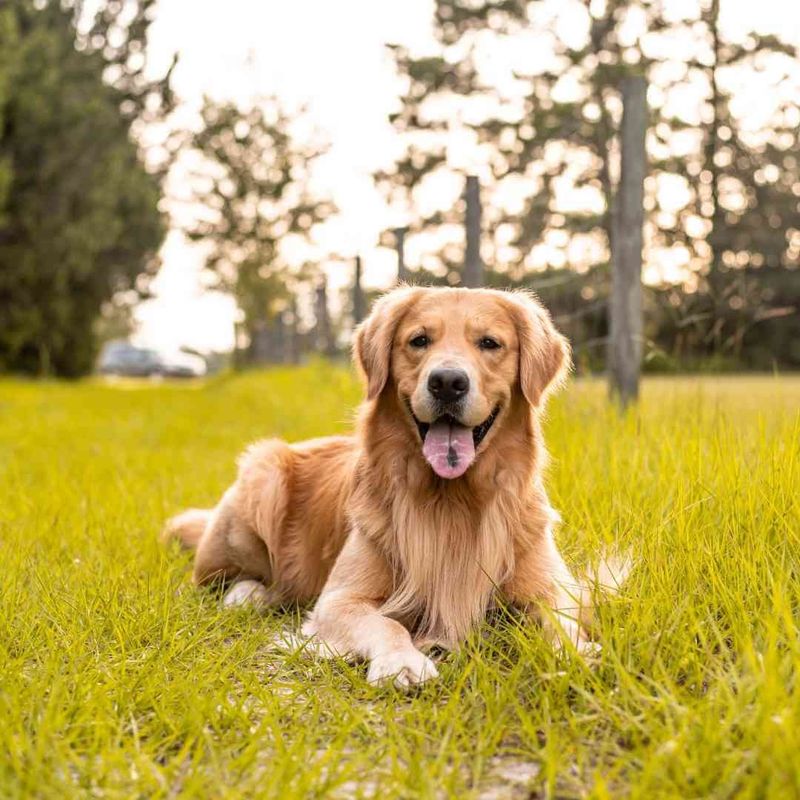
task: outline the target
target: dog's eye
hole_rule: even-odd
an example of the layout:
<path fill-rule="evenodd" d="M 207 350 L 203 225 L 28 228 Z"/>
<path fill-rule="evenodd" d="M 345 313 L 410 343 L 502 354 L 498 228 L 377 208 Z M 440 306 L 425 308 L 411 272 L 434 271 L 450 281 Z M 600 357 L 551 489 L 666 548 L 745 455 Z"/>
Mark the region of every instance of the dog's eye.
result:
<path fill-rule="evenodd" d="M 491 337 L 485 336 L 479 340 L 478 345 L 481 350 L 495 350 L 500 348 L 501 346 L 499 342 Z"/>
<path fill-rule="evenodd" d="M 411 347 L 421 349 L 427 347 L 430 343 L 430 339 L 425 335 L 419 335 L 411 339 L 409 343 Z"/>

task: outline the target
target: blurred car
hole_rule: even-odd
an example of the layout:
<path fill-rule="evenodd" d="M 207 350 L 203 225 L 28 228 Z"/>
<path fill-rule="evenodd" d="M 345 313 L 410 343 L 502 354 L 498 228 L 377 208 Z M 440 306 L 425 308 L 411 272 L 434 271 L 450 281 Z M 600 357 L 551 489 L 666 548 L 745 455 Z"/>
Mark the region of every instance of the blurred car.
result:
<path fill-rule="evenodd" d="M 161 374 L 167 377 L 200 377 L 205 375 L 207 371 L 207 366 L 205 361 L 202 357 L 181 351 L 168 354 L 160 354 L 161 364 Z"/>
<path fill-rule="evenodd" d="M 102 349 L 98 363 L 98 371 L 105 375 L 119 375 L 133 377 L 145 377 L 158 374 L 161 366 L 161 361 L 156 351 L 149 349 L 136 347 L 125 341 L 113 341 L 107 343 Z"/>
<path fill-rule="evenodd" d="M 111 341 L 103 347 L 98 362 L 99 374 L 132 377 L 151 377 L 156 376 L 185 378 L 200 377 L 206 374 L 206 362 L 199 356 L 178 351 L 170 354 L 164 354 L 152 349 L 137 347 L 126 341 Z"/>

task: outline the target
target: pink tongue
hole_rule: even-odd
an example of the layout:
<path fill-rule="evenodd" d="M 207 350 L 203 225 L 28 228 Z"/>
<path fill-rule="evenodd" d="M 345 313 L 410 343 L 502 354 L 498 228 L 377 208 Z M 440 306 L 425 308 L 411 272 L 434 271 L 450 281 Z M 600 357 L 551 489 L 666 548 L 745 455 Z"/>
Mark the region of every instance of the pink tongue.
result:
<path fill-rule="evenodd" d="M 431 424 L 423 442 L 423 453 L 426 459 L 438 476 L 448 479 L 453 479 L 461 476 L 471 464 L 475 457 L 475 449 L 471 429 L 448 421 L 440 421 Z"/>

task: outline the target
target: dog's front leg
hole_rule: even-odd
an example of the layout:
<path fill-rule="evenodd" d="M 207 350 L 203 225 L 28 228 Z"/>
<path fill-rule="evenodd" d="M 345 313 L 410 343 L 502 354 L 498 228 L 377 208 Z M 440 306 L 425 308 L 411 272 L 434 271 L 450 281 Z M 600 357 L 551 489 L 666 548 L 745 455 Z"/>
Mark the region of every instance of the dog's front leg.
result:
<path fill-rule="evenodd" d="M 380 613 L 380 607 L 391 590 L 392 576 L 388 565 L 372 542 L 355 530 L 350 533 L 324 588 L 302 631 L 305 636 L 314 637 L 320 645 L 337 655 L 361 658 L 369 661 L 367 680 L 371 683 L 380 683 L 389 680 L 402 687 L 418 684 L 438 676 L 434 663 L 414 646 L 409 632 L 402 624 Z"/>

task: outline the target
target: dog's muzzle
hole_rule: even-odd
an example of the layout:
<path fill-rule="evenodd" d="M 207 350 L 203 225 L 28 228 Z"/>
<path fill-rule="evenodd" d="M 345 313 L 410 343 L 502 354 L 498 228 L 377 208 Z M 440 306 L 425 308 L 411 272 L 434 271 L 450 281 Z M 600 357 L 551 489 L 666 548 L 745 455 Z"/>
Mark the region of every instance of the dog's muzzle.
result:
<path fill-rule="evenodd" d="M 443 414 L 430 423 L 421 422 L 414 414 L 410 402 L 406 402 L 419 432 L 423 446 L 423 455 L 438 476 L 447 479 L 454 479 L 463 475 L 475 459 L 477 449 L 491 428 L 500 412 L 499 404 L 482 423 L 474 427 L 464 426 L 453 414 Z"/>

